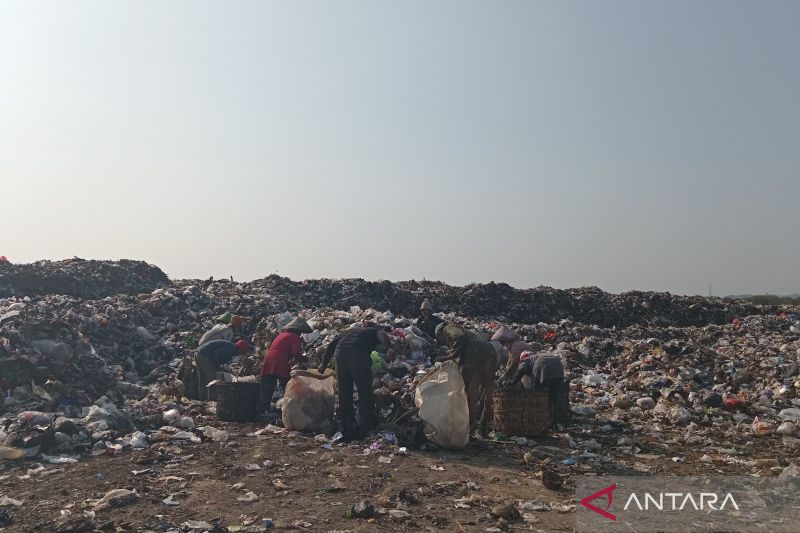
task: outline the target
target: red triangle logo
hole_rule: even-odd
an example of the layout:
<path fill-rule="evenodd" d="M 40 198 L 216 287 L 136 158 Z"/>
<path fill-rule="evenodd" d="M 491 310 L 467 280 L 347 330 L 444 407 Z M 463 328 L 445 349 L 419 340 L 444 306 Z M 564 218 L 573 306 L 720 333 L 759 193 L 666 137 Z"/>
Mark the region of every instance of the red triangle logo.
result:
<path fill-rule="evenodd" d="M 586 508 L 612 521 L 616 521 L 617 516 L 607 511 L 611 508 L 613 495 L 613 491 L 617 489 L 617 485 L 613 484 L 589 496 L 580 500 L 579 503 Z M 607 499 L 606 509 L 602 509 L 588 502 L 605 496 Z"/>

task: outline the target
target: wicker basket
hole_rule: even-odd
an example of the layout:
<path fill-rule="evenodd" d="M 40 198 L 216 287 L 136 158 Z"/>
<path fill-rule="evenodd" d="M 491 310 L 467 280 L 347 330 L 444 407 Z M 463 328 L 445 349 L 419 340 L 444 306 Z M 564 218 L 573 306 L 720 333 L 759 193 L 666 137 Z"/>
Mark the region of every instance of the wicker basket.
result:
<path fill-rule="evenodd" d="M 217 385 L 217 417 L 219 420 L 240 422 L 253 421 L 257 419 L 259 405 L 260 383 L 256 382 L 229 382 Z"/>
<path fill-rule="evenodd" d="M 549 409 L 549 392 L 545 390 L 530 390 L 522 388 L 497 390 L 494 396 L 494 430 L 512 436 L 518 436 L 533 437 L 542 435 L 547 433 L 551 425 Z"/>

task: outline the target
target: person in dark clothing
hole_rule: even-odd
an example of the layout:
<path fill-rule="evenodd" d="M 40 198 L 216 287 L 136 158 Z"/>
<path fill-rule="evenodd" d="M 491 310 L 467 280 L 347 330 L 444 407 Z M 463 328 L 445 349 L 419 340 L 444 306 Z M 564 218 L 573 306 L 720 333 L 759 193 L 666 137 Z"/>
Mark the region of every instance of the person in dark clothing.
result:
<path fill-rule="evenodd" d="M 421 316 L 417 319 L 416 323 L 417 327 L 432 339 L 435 339 L 435 332 L 438 325 L 443 323 L 443 320 L 433 314 L 433 307 L 431 302 L 427 299 L 422 302 L 420 309 Z"/>
<path fill-rule="evenodd" d="M 564 378 L 563 364 L 560 357 L 545 353 L 539 353 L 523 352 L 518 368 L 511 381 L 512 386 L 518 384 L 526 375 L 530 380 L 530 388 L 534 390 L 547 390 L 549 395 L 549 407 L 551 420 L 555 423 L 569 424 L 571 420 L 571 412 L 569 402 L 569 387 Z"/>
<path fill-rule="evenodd" d="M 207 386 L 215 378 L 217 373 L 222 365 L 227 364 L 237 355 L 244 354 L 251 350 L 250 345 L 244 340 L 240 340 L 235 343 L 225 340 L 219 340 L 209 341 L 198 348 L 195 358 L 197 368 L 198 382 L 199 389 L 198 394 L 201 400 L 208 400 L 208 391 Z"/>
<path fill-rule="evenodd" d="M 372 389 L 371 352 L 379 347 L 387 346 L 388 342 L 385 332 L 376 326 L 352 329 L 334 339 L 328 347 L 318 369 L 320 373 L 324 373 L 332 359 L 334 360 L 338 390 L 339 406 L 343 435 L 346 440 L 352 440 L 359 437 L 359 432 L 373 430 L 377 424 L 374 398 Z M 358 392 L 359 400 L 359 424 L 356 423 L 353 397 L 354 385 Z"/>
<path fill-rule="evenodd" d="M 450 348 L 447 356 L 438 360 L 443 361 L 449 359 L 457 361 L 460 367 L 467 397 L 470 422 L 471 429 L 477 427 L 482 436 L 488 435 L 488 429 L 492 419 L 493 398 L 495 387 L 495 375 L 497 368 L 497 358 L 496 351 L 492 344 L 479 338 L 473 333 L 467 331 L 458 325 L 444 323 L 437 328 L 435 338 L 440 345 Z"/>

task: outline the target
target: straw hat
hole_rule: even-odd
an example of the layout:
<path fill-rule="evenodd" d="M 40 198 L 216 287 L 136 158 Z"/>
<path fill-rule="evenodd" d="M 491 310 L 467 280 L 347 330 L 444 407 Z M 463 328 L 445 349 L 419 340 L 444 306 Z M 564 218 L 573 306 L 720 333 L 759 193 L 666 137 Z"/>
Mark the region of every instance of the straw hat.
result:
<path fill-rule="evenodd" d="M 283 328 L 284 331 L 294 331 L 301 334 L 306 333 L 311 333 L 313 330 L 307 322 L 307 321 L 300 317 L 296 317 Z"/>

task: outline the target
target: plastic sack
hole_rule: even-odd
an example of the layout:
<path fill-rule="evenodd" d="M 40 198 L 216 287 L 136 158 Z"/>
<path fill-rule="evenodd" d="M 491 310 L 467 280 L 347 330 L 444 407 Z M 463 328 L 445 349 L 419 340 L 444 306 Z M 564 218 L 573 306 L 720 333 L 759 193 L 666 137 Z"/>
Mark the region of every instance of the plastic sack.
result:
<path fill-rule="evenodd" d="M 127 413 L 117 408 L 115 404 L 111 403 L 107 397 L 103 396 L 96 401 L 94 405 L 90 406 L 87 414 L 84 419 L 87 425 L 94 423 L 104 422 L 108 429 L 124 432 L 131 432 L 135 429 L 131 416 Z"/>
<path fill-rule="evenodd" d="M 335 405 L 335 389 L 336 381 L 333 372 L 327 372 L 322 375 L 315 371 L 294 371 L 286 387 L 282 407 L 282 420 L 285 427 L 293 431 L 319 431 L 330 427 L 333 418 Z"/>
<path fill-rule="evenodd" d="M 773 428 L 772 425 L 767 422 L 759 420 L 757 416 L 752 423 L 752 429 L 753 433 L 757 436 L 763 436 L 772 433 Z"/>
<path fill-rule="evenodd" d="M 32 426 L 42 426 L 49 425 L 53 419 L 52 415 L 37 411 L 25 411 L 18 414 L 17 417 L 18 422 Z"/>
<path fill-rule="evenodd" d="M 202 335 L 198 343 L 198 347 L 214 340 L 225 340 L 232 341 L 234 337 L 233 330 L 226 324 L 215 324 L 212 328 Z"/>
<path fill-rule="evenodd" d="M 164 422 L 168 425 L 178 428 L 187 429 L 194 429 L 194 422 L 192 418 L 187 416 L 181 416 L 177 409 L 171 409 L 164 412 L 163 415 Z"/>
<path fill-rule="evenodd" d="M 419 416 L 425 424 L 424 430 L 427 438 L 432 442 L 445 448 L 455 449 L 465 447 L 469 440 L 469 414 L 464 382 L 458 365 L 453 361 L 447 361 L 424 377 L 417 387 L 415 403 L 419 410 Z"/>
<path fill-rule="evenodd" d="M 374 350 L 371 354 L 372 367 L 371 368 L 373 374 L 380 374 L 386 372 L 386 362 L 380 353 Z"/>

